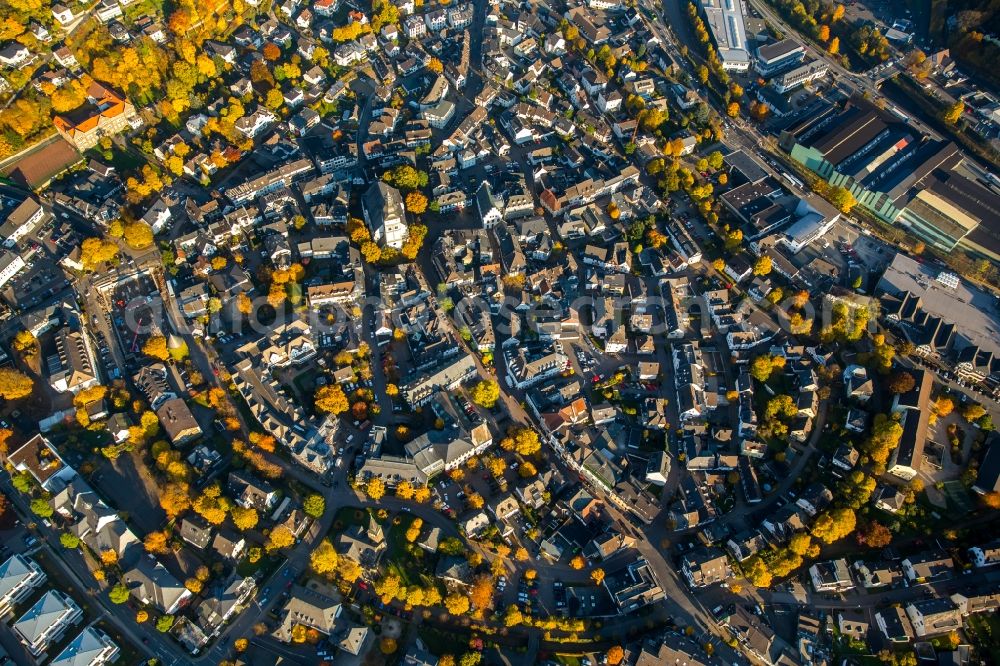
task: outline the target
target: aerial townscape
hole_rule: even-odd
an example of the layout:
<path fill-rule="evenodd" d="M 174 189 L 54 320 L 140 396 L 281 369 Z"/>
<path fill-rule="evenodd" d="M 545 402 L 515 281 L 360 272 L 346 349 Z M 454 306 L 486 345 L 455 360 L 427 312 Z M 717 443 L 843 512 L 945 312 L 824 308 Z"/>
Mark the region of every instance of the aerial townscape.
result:
<path fill-rule="evenodd" d="M 0 663 L 19 666 L 697 666 L 966 666 L 1000 664 L 1000 288 L 1000 2 L 957 0 L 0 0 Z"/>

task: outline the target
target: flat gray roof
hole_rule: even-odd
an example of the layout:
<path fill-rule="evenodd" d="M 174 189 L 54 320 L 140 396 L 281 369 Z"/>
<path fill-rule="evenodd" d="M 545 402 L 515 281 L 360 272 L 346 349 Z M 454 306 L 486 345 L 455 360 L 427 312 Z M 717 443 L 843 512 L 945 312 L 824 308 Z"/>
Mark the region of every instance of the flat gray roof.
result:
<path fill-rule="evenodd" d="M 757 57 L 762 63 L 769 64 L 775 62 L 799 52 L 804 53 L 804 48 L 798 41 L 789 38 L 774 42 L 760 46 L 757 50 Z"/>
<path fill-rule="evenodd" d="M 739 62 L 749 63 L 750 57 L 747 48 L 747 41 L 741 0 L 702 0 L 707 26 L 715 39 L 719 56 L 722 61 Z"/>
<path fill-rule="evenodd" d="M 903 254 L 897 254 L 879 282 L 876 292 L 897 295 L 907 291 L 921 298 L 921 306 L 923 310 L 956 325 L 955 349 L 959 351 L 970 344 L 977 345 L 982 349 L 1000 356 L 1000 302 L 994 297 L 961 280 L 954 289 L 937 281 L 937 276 L 943 271 L 935 267 L 922 264 Z"/>

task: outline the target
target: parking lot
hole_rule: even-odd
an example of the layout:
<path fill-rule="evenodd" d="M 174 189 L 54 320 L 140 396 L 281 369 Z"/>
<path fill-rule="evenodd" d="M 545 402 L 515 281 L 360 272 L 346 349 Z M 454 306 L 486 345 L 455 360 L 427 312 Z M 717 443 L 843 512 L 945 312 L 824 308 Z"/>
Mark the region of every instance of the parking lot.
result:
<path fill-rule="evenodd" d="M 16 311 L 22 311 L 38 305 L 55 296 L 69 285 L 69 280 L 55 260 L 56 255 L 79 241 L 74 233 L 63 230 L 58 220 L 48 215 L 33 232 L 22 239 L 15 250 L 25 261 L 26 267 L 5 286 L 4 297 L 8 305 Z M 12 200 L 4 198 L 3 203 L 5 208 L 12 204 Z M 55 234 L 56 227 L 60 227 L 59 233 Z"/>
<path fill-rule="evenodd" d="M 117 285 L 110 294 L 110 309 L 105 314 L 107 324 L 117 337 L 123 357 L 130 370 L 138 367 L 138 360 L 143 345 L 152 332 L 151 327 L 160 330 L 162 326 L 162 310 L 159 305 L 158 292 L 150 276 L 141 273 Z"/>

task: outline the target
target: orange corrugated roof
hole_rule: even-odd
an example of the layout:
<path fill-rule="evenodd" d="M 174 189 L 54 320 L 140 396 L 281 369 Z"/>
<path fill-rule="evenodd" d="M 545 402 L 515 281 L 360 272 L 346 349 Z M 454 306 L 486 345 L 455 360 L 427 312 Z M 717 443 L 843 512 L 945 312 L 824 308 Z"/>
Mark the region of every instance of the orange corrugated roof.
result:
<path fill-rule="evenodd" d="M 87 93 L 89 97 L 96 100 L 99 106 L 108 105 L 105 109 L 76 123 L 63 116 L 56 116 L 53 122 L 57 128 L 68 134 L 79 132 L 85 133 L 91 131 L 98 126 L 101 118 L 114 118 L 125 111 L 126 99 L 110 89 L 94 81 L 88 89 Z"/>
<path fill-rule="evenodd" d="M 97 127 L 99 123 L 100 115 L 96 115 L 88 118 L 77 124 L 74 130 L 81 132 L 88 132 Z"/>

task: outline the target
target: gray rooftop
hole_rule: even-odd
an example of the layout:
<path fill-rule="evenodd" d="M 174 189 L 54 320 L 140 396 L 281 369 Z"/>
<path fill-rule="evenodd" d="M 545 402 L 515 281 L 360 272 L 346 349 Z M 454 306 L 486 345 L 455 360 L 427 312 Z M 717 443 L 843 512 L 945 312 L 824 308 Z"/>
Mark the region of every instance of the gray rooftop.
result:
<path fill-rule="evenodd" d="M 937 277 L 942 271 L 927 264 L 921 264 L 902 254 L 897 254 L 879 282 L 876 292 L 897 295 L 907 291 L 920 298 L 923 310 L 958 326 L 955 347 L 958 351 L 971 344 L 977 345 L 983 349 L 1000 356 L 1000 310 L 997 299 L 963 281 L 959 281 L 958 286 L 951 288 L 937 281 Z"/>

